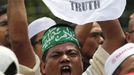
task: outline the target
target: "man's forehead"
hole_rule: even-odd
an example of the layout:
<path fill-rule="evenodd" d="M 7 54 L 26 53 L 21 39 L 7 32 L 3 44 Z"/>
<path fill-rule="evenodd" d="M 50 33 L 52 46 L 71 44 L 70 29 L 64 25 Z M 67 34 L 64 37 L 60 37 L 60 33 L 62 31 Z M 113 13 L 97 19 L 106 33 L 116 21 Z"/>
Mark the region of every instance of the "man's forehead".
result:
<path fill-rule="evenodd" d="M 99 24 L 93 24 L 92 28 L 90 32 L 102 32 L 101 27 L 100 28 Z"/>
<path fill-rule="evenodd" d="M 90 33 L 97 32 L 102 32 L 101 28 L 99 27 L 94 27 L 96 28 L 92 28 L 90 32 Z"/>
<path fill-rule="evenodd" d="M 7 21 L 7 14 L 3 14 L 5 15 L 1 15 L 0 18 L 0 22 L 5 21 Z"/>
<path fill-rule="evenodd" d="M 79 49 L 75 47 L 77 46 L 73 45 L 73 43 L 68 45 L 68 43 L 65 44 L 59 45 L 57 45 L 52 48 L 50 48 L 50 51 L 64 51 L 73 50 L 77 50 Z"/>
<path fill-rule="evenodd" d="M 132 19 L 130 19 L 129 24 L 129 29 L 133 29 L 134 27 L 134 18 Z"/>

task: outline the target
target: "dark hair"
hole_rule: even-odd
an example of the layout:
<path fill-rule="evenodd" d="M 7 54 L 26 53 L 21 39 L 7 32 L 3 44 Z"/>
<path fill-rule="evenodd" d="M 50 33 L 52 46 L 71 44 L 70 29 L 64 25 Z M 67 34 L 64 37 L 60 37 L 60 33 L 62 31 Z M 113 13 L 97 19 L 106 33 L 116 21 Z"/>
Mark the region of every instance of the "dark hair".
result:
<path fill-rule="evenodd" d="M 36 35 L 34 36 L 30 39 L 30 40 L 33 47 L 34 47 L 36 43 L 35 39 L 36 41 L 37 35 Z"/>
<path fill-rule="evenodd" d="M 45 50 L 47 51 L 43 53 L 42 60 L 45 61 L 46 60 L 46 56 L 47 56 L 49 50 Z"/>
<path fill-rule="evenodd" d="M 15 62 L 12 62 L 11 64 L 4 73 L 6 75 L 13 75 L 17 74 L 17 65 L 16 67 Z"/>
<path fill-rule="evenodd" d="M 0 7 L 0 16 L 7 13 L 7 5 L 3 5 L 1 6 Z"/>
<path fill-rule="evenodd" d="M 50 29 L 54 27 L 58 27 L 62 26 L 65 27 L 69 27 L 74 30 L 76 28 L 72 26 L 67 24 L 60 23 L 58 24 L 57 24 L 53 26 L 46 30 L 46 32 Z M 44 34 L 45 34 L 45 33 L 44 32 Z"/>

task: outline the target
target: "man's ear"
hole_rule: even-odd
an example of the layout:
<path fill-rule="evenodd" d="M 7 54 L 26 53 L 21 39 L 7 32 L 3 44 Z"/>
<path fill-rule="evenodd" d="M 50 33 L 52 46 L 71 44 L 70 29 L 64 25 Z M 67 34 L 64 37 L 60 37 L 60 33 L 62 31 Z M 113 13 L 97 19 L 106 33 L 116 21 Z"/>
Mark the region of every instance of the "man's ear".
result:
<path fill-rule="evenodd" d="M 126 39 L 129 43 L 130 39 L 130 34 L 127 32 L 125 32 Z"/>
<path fill-rule="evenodd" d="M 46 62 L 45 61 L 41 61 L 41 62 L 40 66 L 42 75 L 46 75 L 45 70 Z"/>

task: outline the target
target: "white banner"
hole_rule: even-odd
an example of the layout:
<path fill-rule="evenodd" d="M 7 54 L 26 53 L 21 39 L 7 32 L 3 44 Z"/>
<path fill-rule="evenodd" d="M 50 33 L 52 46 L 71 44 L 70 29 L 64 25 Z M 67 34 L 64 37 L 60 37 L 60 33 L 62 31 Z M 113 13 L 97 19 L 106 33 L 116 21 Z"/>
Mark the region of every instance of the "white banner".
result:
<path fill-rule="evenodd" d="M 122 14 L 125 8 L 126 4 L 126 0 L 44 0 L 42 1 L 46 4 L 53 14 L 61 19 L 74 23 L 79 24 L 83 24 L 96 21 L 102 21 L 115 19 L 119 18 Z"/>

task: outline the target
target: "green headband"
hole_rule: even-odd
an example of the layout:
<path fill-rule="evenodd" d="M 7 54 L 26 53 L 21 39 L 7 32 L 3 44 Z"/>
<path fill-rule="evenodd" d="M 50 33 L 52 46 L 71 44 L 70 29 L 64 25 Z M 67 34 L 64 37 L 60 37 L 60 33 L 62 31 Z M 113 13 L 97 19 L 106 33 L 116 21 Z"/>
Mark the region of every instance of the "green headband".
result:
<path fill-rule="evenodd" d="M 43 54 L 50 48 L 58 44 L 64 43 L 67 42 L 71 42 L 75 44 L 79 47 L 80 47 L 78 40 L 77 40 L 74 32 L 72 28 L 68 26 L 55 26 L 53 27 L 52 27 L 45 32 L 42 38 L 42 50 Z"/>

